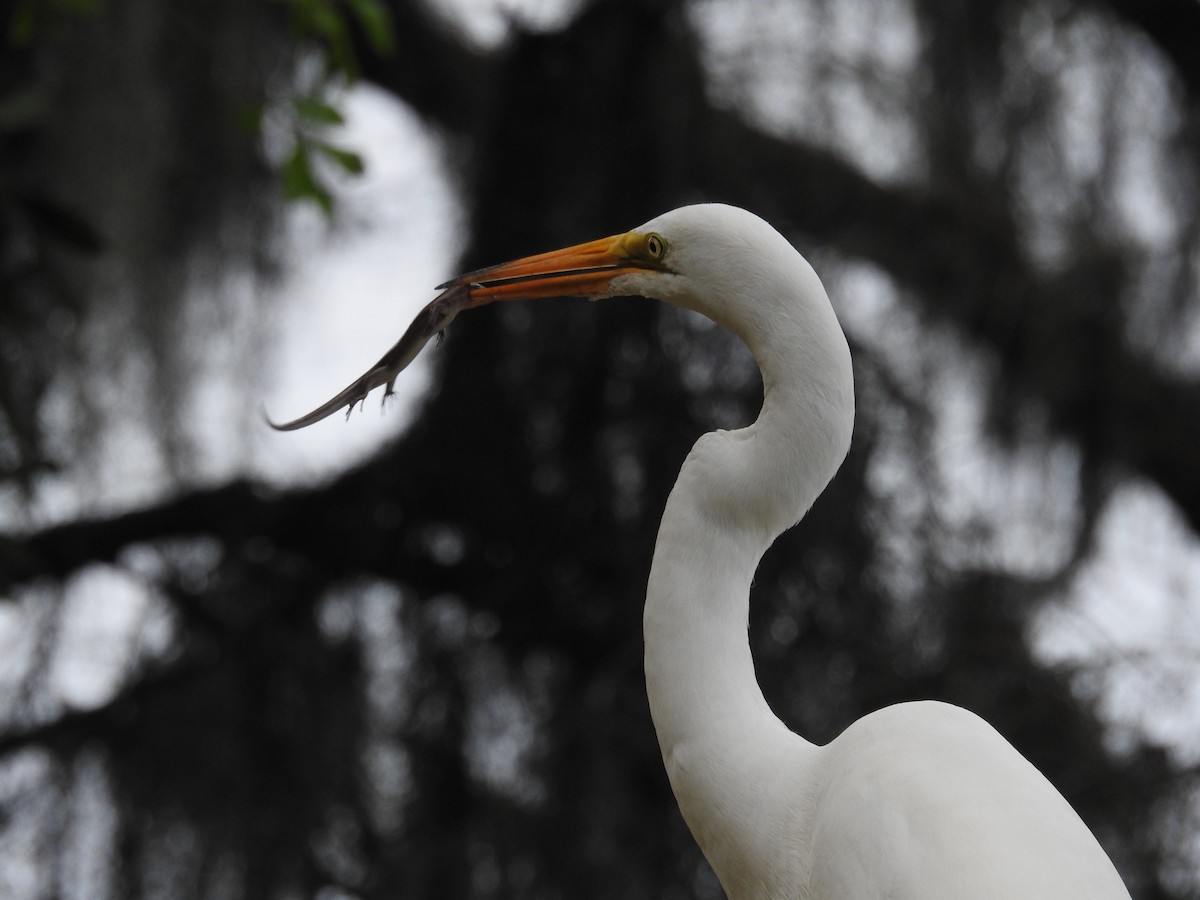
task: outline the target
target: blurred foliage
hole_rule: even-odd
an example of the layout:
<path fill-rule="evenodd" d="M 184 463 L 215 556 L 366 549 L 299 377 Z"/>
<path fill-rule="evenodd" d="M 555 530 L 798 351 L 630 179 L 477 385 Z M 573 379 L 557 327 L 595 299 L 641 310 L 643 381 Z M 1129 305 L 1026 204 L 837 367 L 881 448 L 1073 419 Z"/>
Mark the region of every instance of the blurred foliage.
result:
<path fill-rule="evenodd" d="M 322 70 L 310 92 L 294 97 L 286 110 L 292 147 L 280 169 L 284 191 L 288 200 L 308 200 L 316 203 L 328 217 L 333 215 L 334 202 L 329 183 L 314 168 L 317 157 L 331 162 L 335 170 L 352 176 L 363 174 L 363 160 L 357 152 L 330 143 L 323 135 L 331 128 L 345 124 L 343 114 L 330 99 L 331 94 L 343 91 L 359 78 L 360 66 L 355 41 L 355 25 L 371 53 L 385 57 L 393 51 L 395 41 L 389 9 L 381 0 L 274 0 L 286 5 L 293 38 L 301 47 L 315 41 L 324 49 Z"/>
<path fill-rule="evenodd" d="M 317 38 L 324 43 L 326 50 L 325 59 L 329 71 L 356 78 L 360 70 L 352 23 L 358 26 L 370 49 L 374 54 L 385 56 L 393 50 L 395 42 L 390 11 L 382 0 L 274 0 L 287 6 L 292 30 L 301 39 Z"/>
<path fill-rule="evenodd" d="M 296 97 L 292 104 L 295 119 L 292 135 L 294 146 L 281 170 L 285 194 L 289 200 L 311 200 L 316 202 L 327 216 L 333 215 L 334 201 L 330 190 L 313 171 L 313 156 L 318 155 L 332 162 L 338 170 L 349 175 L 360 175 L 364 170 L 364 164 L 360 154 L 331 144 L 313 134 L 327 127 L 344 125 L 345 121 L 341 113 L 326 101 L 313 96 Z"/>
<path fill-rule="evenodd" d="M 0 896 L 502 898 L 720 896 L 674 807 L 649 720 L 641 674 L 640 610 L 659 513 L 685 453 L 701 431 L 749 422 L 761 397 L 753 361 L 731 336 L 679 311 L 639 301 L 485 309 L 454 322 L 421 414 L 401 439 L 327 484 L 278 493 L 244 482 L 196 488 L 181 418 L 198 360 L 230 340 L 219 279 L 240 268 L 269 273 L 279 220 L 278 190 L 330 207 L 322 163 L 354 174 L 362 159 L 331 138 L 345 114 L 328 86 L 362 76 L 402 98 L 442 135 L 468 210 L 466 268 L 614 231 L 698 198 L 739 203 L 775 222 L 818 266 L 854 339 L 859 417 L 851 457 L 809 516 L 766 555 L 756 582 L 750 633 L 765 694 L 787 724 L 822 742 L 868 711 L 899 700 L 935 696 L 979 711 L 1049 775 L 1095 830 L 1140 900 L 1197 895 L 1195 766 L 1144 735 L 1114 733 L 1096 712 L 1106 662 L 1049 666 L 1029 648 L 1039 614 L 1067 597 L 1118 485 L 1149 484 L 1200 530 L 1200 387 L 1186 346 L 1196 323 L 1200 136 L 1200 6 L 1188 0 L 923 0 L 907 4 L 777 0 L 773 4 L 596 0 L 554 31 L 513 27 L 503 46 L 480 50 L 424 3 L 308 0 L 271 4 L 111 0 L 0 57 L 0 478 L 34 496 L 52 468 L 88 459 L 105 426 L 140 424 L 154 453 L 174 454 L 177 490 L 130 511 L 39 526 L 18 507 L 0 547 L 10 671 L 0 696 Z M 78 637 L 99 601 L 137 612 L 121 640 Z M 102 652 L 116 673 L 80 701 L 63 682 Z M 74 4 L 6 2 L 0 21 L 60 12 Z M 273 172 L 260 139 L 277 110 L 285 147 Z M 946 429 L 981 407 L 968 452 Z M 295 50 L 312 39 L 324 50 L 311 76 Z M 263 337 L 241 364 L 252 385 Z"/>
<path fill-rule="evenodd" d="M 182 417 L 188 381 L 166 371 L 179 359 L 190 359 L 191 319 L 236 318 L 218 284 L 199 302 L 186 296 L 190 273 L 201 267 L 228 272 L 241 265 L 262 278 L 275 270 L 273 230 L 280 199 L 311 201 L 332 216 L 331 178 L 362 174 L 362 156 L 336 141 L 344 119 L 335 99 L 359 74 L 357 37 L 369 53 L 388 53 L 394 41 L 388 9 L 377 0 L 289 0 L 285 3 L 175 4 L 166 16 L 153 6 L 111 5 L 92 0 L 10 0 L 0 5 L 8 46 L 0 63 L 0 215 L 4 238 L 0 340 L 8 342 L 0 358 L 0 472 L 27 494 L 39 473 L 55 471 L 66 454 L 101 451 L 89 442 L 113 397 L 161 417 L 162 466 L 178 475 L 194 456 Z M 70 422 L 47 428 L 38 411 L 64 402 L 77 409 Z M 297 59 L 317 53 L 322 63 L 296 77 Z M 268 161 L 261 147 L 271 141 L 285 148 Z M 92 48 L 123 45 L 126 51 L 111 58 Z"/>
<path fill-rule="evenodd" d="M 173 461 L 187 456 L 178 432 L 181 380 L 165 372 L 173 358 L 188 358 L 187 275 L 207 258 L 267 271 L 271 244 L 263 237 L 275 215 L 257 134 L 234 127 L 238 110 L 261 105 L 273 81 L 286 73 L 288 46 L 262 4 L 173 3 L 169 17 L 153 5 L 24 1 L 0 3 L 0 21 L 10 26 L 0 66 L 0 224 L 3 234 L 0 377 L 0 467 L 28 494 L 38 476 L 83 453 L 99 465 L 101 450 L 92 439 L 114 401 L 163 416 L 163 455 Z M 48 423 L 44 410 L 55 405 L 72 409 L 71 416 Z M 209 294 L 207 307 L 220 307 L 220 296 Z"/>
<path fill-rule="evenodd" d="M 56 33 L 67 26 L 72 19 L 82 14 L 96 14 L 102 7 L 102 0 L 19 0 L 13 6 L 11 14 L 7 19 L 9 43 L 16 48 L 30 44 L 36 37 L 47 32 Z"/>

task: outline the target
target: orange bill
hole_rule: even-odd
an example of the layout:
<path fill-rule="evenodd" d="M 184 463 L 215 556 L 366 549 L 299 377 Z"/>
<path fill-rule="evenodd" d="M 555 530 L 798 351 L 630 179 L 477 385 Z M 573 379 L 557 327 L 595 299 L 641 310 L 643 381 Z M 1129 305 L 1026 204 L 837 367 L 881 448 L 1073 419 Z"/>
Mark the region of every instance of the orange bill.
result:
<path fill-rule="evenodd" d="M 467 273 L 441 285 L 439 289 L 461 286 L 468 287 L 472 305 L 483 305 L 494 301 L 559 297 L 598 297 L 607 294 L 610 281 L 619 275 L 648 270 L 667 271 L 646 248 L 647 236 L 630 232 L 584 243 L 563 249 L 542 253 Z"/>

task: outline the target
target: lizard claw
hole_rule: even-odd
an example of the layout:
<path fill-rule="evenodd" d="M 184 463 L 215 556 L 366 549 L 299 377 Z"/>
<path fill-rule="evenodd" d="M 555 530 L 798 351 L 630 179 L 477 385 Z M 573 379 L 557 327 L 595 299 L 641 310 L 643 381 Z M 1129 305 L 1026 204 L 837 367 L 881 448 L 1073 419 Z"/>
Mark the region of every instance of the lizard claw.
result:
<path fill-rule="evenodd" d="M 470 289 L 469 285 L 453 285 L 423 308 L 399 340 L 374 366 L 330 400 L 308 413 L 293 420 L 277 423 L 266 417 L 268 423 L 274 430 L 287 431 L 297 430 L 318 422 L 344 407 L 348 419 L 356 403 L 362 405 L 370 391 L 381 385 L 385 385 L 384 399 L 393 394 L 395 379 L 416 357 L 430 339 L 436 336 L 439 345 L 444 338 L 444 330 L 461 310 L 471 305 Z"/>

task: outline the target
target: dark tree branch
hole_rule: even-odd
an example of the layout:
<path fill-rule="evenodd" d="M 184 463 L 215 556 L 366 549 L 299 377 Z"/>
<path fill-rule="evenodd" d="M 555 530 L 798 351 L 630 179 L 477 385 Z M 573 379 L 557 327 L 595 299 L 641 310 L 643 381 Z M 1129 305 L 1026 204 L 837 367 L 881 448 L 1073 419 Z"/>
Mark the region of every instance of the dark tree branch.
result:
<path fill-rule="evenodd" d="M 82 710 L 66 710 L 57 716 L 35 724 L 8 729 L 0 733 L 0 759 L 29 746 L 38 746 L 51 749 L 61 756 L 69 756 L 86 743 L 107 737 L 114 723 L 127 719 L 138 704 L 155 697 L 170 696 L 177 691 L 181 683 L 195 676 L 206 667 L 196 659 L 184 658 L 161 668 L 144 674 L 132 684 L 122 689 L 106 702 L 94 708 Z"/>
<path fill-rule="evenodd" d="M 276 494 L 240 480 L 214 489 L 204 489 L 165 500 L 156 506 L 111 517 L 72 521 L 28 535 L 0 535 L 0 570 L 5 588 L 42 577 L 62 580 L 87 564 L 116 562 L 124 549 L 137 544 L 206 536 L 217 538 L 228 551 L 241 552 L 250 544 L 259 545 L 252 552 L 272 551 L 281 565 L 305 565 L 328 581 L 347 575 L 372 573 L 397 578 L 416 589 L 459 590 L 473 577 L 483 577 L 465 565 L 448 567 L 414 554 L 380 554 L 379 542 L 395 539 L 405 530 L 420 530 L 422 519 L 396 518 L 387 529 L 363 518 L 360 493 L 344 490 L 342 481 L 318 489 Z M 393 562 L 397 567 L 382 572 L 379 565 Z"/>

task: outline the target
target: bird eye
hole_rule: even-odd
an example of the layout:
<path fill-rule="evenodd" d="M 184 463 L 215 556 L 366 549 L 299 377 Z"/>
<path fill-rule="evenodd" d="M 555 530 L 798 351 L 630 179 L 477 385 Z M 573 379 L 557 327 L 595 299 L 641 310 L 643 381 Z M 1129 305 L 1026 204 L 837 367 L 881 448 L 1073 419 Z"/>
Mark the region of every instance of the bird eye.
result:
<path fill-rule="evenodd" d="M 658 260 L 662 259 L 666 249 L 666 242 L 661 236 L 655 233 L 652 233 L 647 236 L 646 243 L 646 250 L 653 259 Z"/>

